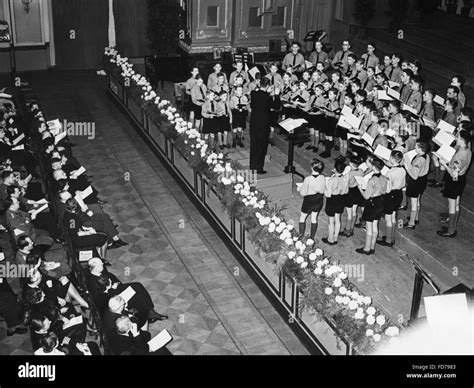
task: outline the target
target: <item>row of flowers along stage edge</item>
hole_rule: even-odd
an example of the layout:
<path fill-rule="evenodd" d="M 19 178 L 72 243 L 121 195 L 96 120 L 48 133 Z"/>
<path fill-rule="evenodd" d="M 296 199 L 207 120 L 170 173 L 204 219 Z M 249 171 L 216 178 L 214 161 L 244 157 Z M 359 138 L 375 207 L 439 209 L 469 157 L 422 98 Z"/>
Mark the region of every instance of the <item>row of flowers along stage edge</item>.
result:
<path fill-rule="evenodd" d="M 237 218 L 243 223 L 258 254 L 263 255 L 266 261 L 273 263 L 279 269 L 284 268 L 286 272 L 295 278 L 302 290 L 304 296 L 303 306 L 332 321 L 341 333 L 352 343 L 359 354 L 368 354 L 385 341 L 398 341 L 399 327 L 390 324 L 389 320 L 372 305 L 372 299 L 357 292 L 340 266 L 333 264 L 320 248 L 316 247 L 315 241 L 300 235 L 295 231 L 292 221 L 287 222 L 282 215 L 284 208 L 269 204 L 268 198 L 254 188 L 242 177 L 231 173 L 240 167 L 223 153 L 214 152 L 192 124 L 183 119 L 170 102 L 159 97 L 145 77 L 136 73 L 126 57 L 121 57 L 115 48 L 105 48 L 105 55 L 110 59 L 106 63 L 107 73 L 121 79 L 133 98 L 138 101 L 142 100 L 142 108 L 150 119 L 159 127 L 166 137 L 173 141 L 174 147 L 188 160 L 189 166 L 208 178 L 210 184 L 214 186 L 229 216 Z"/>

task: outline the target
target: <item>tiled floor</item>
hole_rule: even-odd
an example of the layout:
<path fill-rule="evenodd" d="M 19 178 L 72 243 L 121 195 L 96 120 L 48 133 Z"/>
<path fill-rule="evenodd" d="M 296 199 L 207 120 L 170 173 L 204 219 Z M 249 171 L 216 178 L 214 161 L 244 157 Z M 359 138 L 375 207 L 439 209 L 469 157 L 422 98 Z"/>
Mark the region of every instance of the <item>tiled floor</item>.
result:
<path fill-rule="evenodd" d="M 166 327 L 176 339 L 168 346 L 172 353 L 178 355 L 208 354 L 213 355 L 262 355 L 307 354 L 306 350 L 231 254 L 165 169 L 137 135 L 135 131 L 105 93 L 103 80 L 92 73 L 79 72 L 75 73 L 43 73 L 33 75 L 33 86 L 39 97 L 45 114 L 50 120 L 58 117 L 63 120 L 95 123 L 97 134 L 93 141 L 83 137 L 72 137 L 75 143 L 74 154 L 83 163 L 102 197 L 109 202 L 103 207 L 119 225 L 122 238 L 131 244 L 125 247 L 109 252 L 108 257 L 113 264 L 111 269 L 123 282 L 140 281 L 149 290 L 158 312 L 169 314 L 169 321 L 155 323 L 150 330 L 154 335 Z M 3 353 L 13 353 L 4 346 L 12 340 L 17 348 L 29 352 L 29 342 L 18 336 L 6 340 L 0 330 L 0 347 Z M 240 268 L 238 278 L 233 274 L 236 267 Z"/>

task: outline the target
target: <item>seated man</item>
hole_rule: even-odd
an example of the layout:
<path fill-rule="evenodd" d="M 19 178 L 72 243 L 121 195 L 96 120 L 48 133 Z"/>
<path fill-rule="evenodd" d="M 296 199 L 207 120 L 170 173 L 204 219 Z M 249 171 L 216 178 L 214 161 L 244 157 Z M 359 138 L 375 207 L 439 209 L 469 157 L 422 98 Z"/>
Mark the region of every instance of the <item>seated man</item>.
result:
<path fill-rule="evenodd" d="M 104 311 L 109 301 L 109 299 L 119 294 L 130 287 L 136 292 L 128 303 L 129 307 L 137 310 L 137 317 L 142 327 L 146 322 L 152 323 L 158 320 L 166 320 L 168 316 L 157 313 L 154 309 L 154 304 L 148 292 L 141 283 L 136 282 L 132 283 L 122 283 L 112 274 L 105 269 L 102 261 L 98 258 L 92 258 L 89 262 L 90 273 L 87 280 L 89 292 L 96 303 L 100 312 Z"/>
<path fill-rule="evenodd" d="M 49 249 L 53 245 L 54 241 L 50 236 L 48 232 L 40 229 L 35 228 L 31 218 L 27 213 L 20 210 L 20 204 L 15 198 L 5 200 L 6 214 L 6 224 L 16 238 L 21 235 L 28 235 L 36 244 L 45 246 L 45 250 Z"/>
<path fill-rule="evenodd" d="M 72 196 L 67 190 L 60 193 L 61 202 L 59 206 L 62 210 L 58 211 L 64 215 L 67 200 L 68 201 L 74 201 L 77 203 L 76 212 L 77 216 L 81 218 L 83 226 L 90 227 L 99 232 L 105 233 L 109 236 L 108 245 L 108 249 L 113 249 L 128 245 L 128 244 L 119 238 L 117 229 L 116 228 L 108 214 L 102 212 L 98 213 L 94 213 L 80 198 L 72 198 Z M 64 203 L 61 201 L 65 200 Z"/>
<path fill-rule="evenodd" d="M 0 316 L 4 318 L 6 322 L 7 326 L 7 336 L 11 336 L 15 334 L 24 334 L 27 332 L 27 328 L 22 325 L 21 319 L 22 307 L 18 301 L 16 296 L 8 283 L 6 278 L 0 278 Z"/>
<path fill-rule="evenodd" d="M 148 342 L 151 338 L 151 334 L 146 331 L 139 330 L 138 326 L 130 320 L 130 318 L 126 316 L 121 316 L 116 319 L 115 324 L 116 329 L 115 333 L 110 336 L 109 341 L 111 349 L 115 355 L 148 355 L 152 354 L 161 355 L 170 355 L 171 353 L 164 347 L 152 353 L 150 353 Z"/>

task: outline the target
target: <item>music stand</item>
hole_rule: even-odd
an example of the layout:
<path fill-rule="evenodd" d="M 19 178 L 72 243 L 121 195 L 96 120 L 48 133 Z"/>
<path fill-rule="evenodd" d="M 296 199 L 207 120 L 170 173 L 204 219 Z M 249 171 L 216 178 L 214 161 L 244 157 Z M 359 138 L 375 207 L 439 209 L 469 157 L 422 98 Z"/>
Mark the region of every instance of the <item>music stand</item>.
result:
<path fill-rule="evenodd" d="M 294 165 L 294 149 L 296 142 L 300 143 L 301 141 L 305 142 L 304 140 L 299 138 L 298 132 L 306 128 L 308 124 L 302 124 L 300 127 L 296 128 L 291 132 L 287 131 L 283 128 L 287 136 L 288 144 L 288 154 L 287 165 L 284 169 L 284 172 L 287 174 L 291 173 L 299 176 L 304 179 L 306 177 L 297 171 Z"/>

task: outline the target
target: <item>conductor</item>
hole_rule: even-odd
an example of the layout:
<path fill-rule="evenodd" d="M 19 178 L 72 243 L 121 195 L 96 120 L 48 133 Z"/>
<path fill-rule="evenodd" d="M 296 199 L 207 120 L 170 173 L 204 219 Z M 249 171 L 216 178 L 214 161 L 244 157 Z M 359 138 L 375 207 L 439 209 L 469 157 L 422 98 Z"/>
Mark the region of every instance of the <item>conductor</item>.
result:
<path fill-rule="evenodd" d="M 264 168 L 265 158 L 268 146 L 270 130 L 270 121 L 271 109 L 278 109 L 280 104 L 279 89 L 271 86 L 268 77 L 261 78 L 260 86 L 251 92 L 251 102 L 250 106 L 251 110 L 250 123 L 250 170 L 256 170 L 258 174 L 266 174 Z M 273 91 L 274 96 L 270 95 Z"/>

